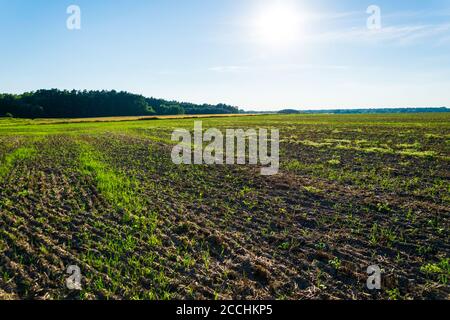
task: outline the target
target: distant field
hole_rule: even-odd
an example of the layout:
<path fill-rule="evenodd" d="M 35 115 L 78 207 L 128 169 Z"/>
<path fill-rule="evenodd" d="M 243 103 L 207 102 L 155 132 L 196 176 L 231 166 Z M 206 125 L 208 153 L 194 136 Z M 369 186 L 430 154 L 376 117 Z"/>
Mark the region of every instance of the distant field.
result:
<path fill-rule="evenodd" d="M 450 251 L 450 113 L 436 114 L 354 115 L 272 115 L 153 119 L 145 122 L 137 118 L 42 120 L 0 119 L 0 298 L 35 299 L 230 299 L 413 299 L 449 299 Z M 171 133 L 176 128 L 192 129 L 195 120 L 202 120 L 204 128 L 279 128 L 281 141 L 281 169 L 277 176 L 263 177 L 254 166 L 175 166 L 171 160 Z M 66 268 L 70 265 L 79 265 L 83 278 L 81 292 L 72 292 L 65 288 Z M 366 288 L 367 266 L 378 265 L 384 270 L 382 290 L 374 292 Z"/>
<path fill-rule="evenodd" d="M 16 119 L 0 118 L 0 125 L 2 120 L 4 124 L 8 125 L 25 124 L 55 124 L 78 123 L 103 122 L 114 122 L 131 121 L 150 120 L 173 119 L 183 119 L 206 118 L 212 118 L 233 117 L 252 116 L 252 114 L 215 114 L 213 115 L 180 115 L 158 116 L 133 116 L 111 117 L 85 118 L 71 118 L 67 119 L 63 118 L 45 119 L 36 119 L 32 120 L 22 119 Z"/>

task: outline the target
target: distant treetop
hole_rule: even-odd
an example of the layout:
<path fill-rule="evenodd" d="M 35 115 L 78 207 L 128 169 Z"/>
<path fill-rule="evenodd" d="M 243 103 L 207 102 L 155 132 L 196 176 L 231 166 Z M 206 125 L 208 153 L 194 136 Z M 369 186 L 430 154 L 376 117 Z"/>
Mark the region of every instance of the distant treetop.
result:
<path fill-rule="evenodd" d="M 318 110 L 300 110 L 288 109 L 282 110 L 277 113 L 282 114 L 367 114 L 400 113 L 435 113 L 450 112 L 450 109 L 446 107 L 427 107 L 423 108 L 390 108 L 368 109 L 340 109 Z"/>

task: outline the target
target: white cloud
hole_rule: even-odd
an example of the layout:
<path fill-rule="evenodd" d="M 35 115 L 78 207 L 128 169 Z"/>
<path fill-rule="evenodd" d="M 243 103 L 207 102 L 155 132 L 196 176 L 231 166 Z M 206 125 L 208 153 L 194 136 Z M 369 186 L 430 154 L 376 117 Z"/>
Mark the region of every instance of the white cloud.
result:
<path fill-rule="evenodd" d="M 431 40 L 439 43 L 442 39 L 447 38 L 450 34 L 450 24 L 438 24 L 436 25 L 415 25 L 393 26 L 384 27 L 379 30 L 369 30 L 366 28 L 352 28 L 338 31 L 328 32 L 307 37 L 309 41 L 327 42 L 333 41 L 346 42 L 373 42 L 377 43 L 381 42 L 385 42 L 402 45 L 410 45 L 422 41 Z"/>
<path fill-rule="evenodd" d="M 327 65 L 305 64 L 272 64 L 274 65 L 254 66 L 218 66 L 209 68 L 209 72 L 210 71 L 221 73 L 228 73 L 251 72 L 284 71 L 307 70 L 346 70 L 351 67 L 344 65 Z"/>
<path fill-rule="evenodd" d="M 247 71 L 249 68 L 245 66 L 217 66 L 209 68 L 209 72 L 210 71 L 222 73 L 236 73 L 244 71 Z"/>
<path fill-rule="evenodd" d="M 316 20 L 321 21 L 340 20 L 342 19 L 359 18 L 366 15 L 364 11 L 350 11 L 346 12 L 333 12 L 321 13 L 313 12 L 307 13 L 304 18 L 311 22 Z"/>

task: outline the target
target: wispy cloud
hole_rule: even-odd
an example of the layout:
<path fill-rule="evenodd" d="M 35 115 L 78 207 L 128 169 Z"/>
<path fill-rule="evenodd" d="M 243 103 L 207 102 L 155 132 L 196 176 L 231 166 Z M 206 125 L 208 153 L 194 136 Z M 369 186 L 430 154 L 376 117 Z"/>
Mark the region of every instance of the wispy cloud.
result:
<path fill-rule="evenodd" d="M 308 70 L 346 70 L 350 68 L 349 66 L 345 65 L 328 65 L 306 64 L 273 64 L 275 65 L 253 66 L 217 66 L 209 68 L 209 72 L 210 71 L 221 73 L 228 73 L 251 72 L 255 72 L 278 71 L 285 71 Z"/>
<path fill-rule="evenodd" d="M 407 19 L 418 18 L 429 18 L 450 17 L 450 8 L 441 10 L 421 10 L 401 11 L 397 11 L 391 12 L 383 10 L 383 7 L 381 7 L 382 18 L 391 21 L 407 18 Z M 363 10 L 357 10 L 359 11 L 329 12 L 311 12 L 306 15 L 305 14 L 305 18 L 310 21 L 318 20 L 322 21 L 339 20 L 346 20 L 354 18 L 359 19 L 364 19 L 368 17 L 367 11 Z"/>
<path fill-rule="evenodd" d="M 306 70 L 310 69 L 315 70 L 321 69 L 319 70 L 346 70 L 350 68 L 350 66 L 344 65 L 327 65 L 321 64 L 323 65 L 315 64 L 290 64 L 282 66 L 282 68 L 288 68 L 292 70 Z"/>
<path fill-rule="evenodd" d="M 349 11 L 347 12 L 327 12 L 321 13 L 315 12 L 311 12 L 305 15 L 305 19 L 306 19 L 311 22 L 316 20 L 323 21 L 337 20 L 361 17 L 365 15 L 365 11 Z"/>
<path fill-rule="evenodd" d="M 249 70 L 249 67 L 243 66 L 216 66 L 209 68 L 209 70 L 210 71 L 221 73 L 236 73 L 245 71 Z"/>
<path fill-rule="evenodd" d="M 450 16 L 450 7 L 449 9 L 439 10 L 425 10 L 407 11 L 403 11 L 393 12 L 389 13 L 383 12 L 383 17 L 386 19 L 391 19 L 412 18 L 427 18 L 446 17 Z"/>
<path fill-rule="evenodd" d="M 307 16 L 308 22 L 315 23 L 320 22 L 321 31 L 304 36 L 302 40 L 314 42 L 320 41 L 331 42 L 329 41 L 352 42 L 374 42 L 378 43 L 382 42 L 400 45 L 409 45 L 419 43 L 425 41 L 433 41 L 437 44 L 447 43 L 447 40 L 450 35 L 450 23 L 447 17 L 450 17 L 450 8 L 425 10 L 397 11 L 390 11 L 384 10 L 381 6 L 381 15 L 382 29 L 376 31 L 370 30 L 366 27 L 366 20 L 369 16 L 365 10 L 342 12 L 310 12 Z"/>
<path fill-rule="evenodd" d="M 392 26 L 384 27 L 379 30 L 370 30 L 364 27 L 358 28 L 353 28 L 318 34 L 308 37 L 308 40 L 313 41 L 317 41 L 328 42 L 332 41 L 345 42 L 371 42 L 380 43 L 384 42 L 401 45 L 409 45 L 424 41 L 433 41 L 437 44 L 450 35 L 450 23 L 444 23 L 446 24 L 424 25 L 412 25 Z"/>

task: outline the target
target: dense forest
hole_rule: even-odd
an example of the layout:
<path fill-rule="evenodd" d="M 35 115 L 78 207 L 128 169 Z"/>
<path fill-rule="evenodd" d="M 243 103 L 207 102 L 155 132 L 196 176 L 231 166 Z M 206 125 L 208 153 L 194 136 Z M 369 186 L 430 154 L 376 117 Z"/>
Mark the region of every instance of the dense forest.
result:
<path fill-rule="evenodd" d="M 225 114 L 240 113 L 239 109 L 235 107 L 223 104 L 213 105 L 204 104 L 200 105 L 189 103 L 182 103 L 175 101 L 168 101 L 161 99 L 150 98 L 126 92 L 108 91 L 72 91 L 52 89 L 50 90 L 40 90 L 33 92 L 29 92 L 18 95 L 12 94 L 0 94 L 0 116 L 5 116 L 23 118 L 71 118 L 94 117 L 125 116 L 168 115 L 193 114 Z"/>

